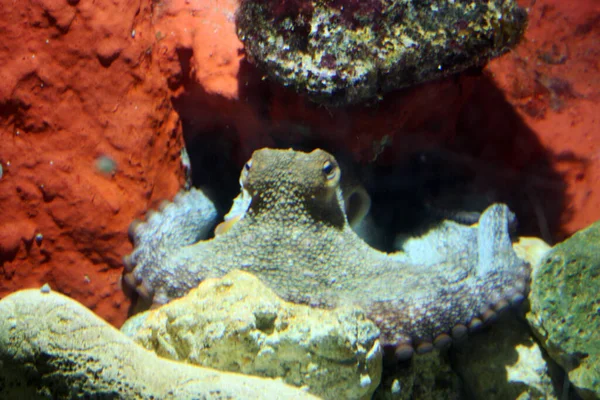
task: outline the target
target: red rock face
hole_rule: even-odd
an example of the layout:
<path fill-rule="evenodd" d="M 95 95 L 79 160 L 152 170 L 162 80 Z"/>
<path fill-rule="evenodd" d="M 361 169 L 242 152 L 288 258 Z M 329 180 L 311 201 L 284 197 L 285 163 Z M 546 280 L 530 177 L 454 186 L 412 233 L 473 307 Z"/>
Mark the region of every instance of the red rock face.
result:
<path fill-rule="evenodd" d="M 129 223 L 166 198 L 172 198 L 184 181 L 179 155 L 185 135 L 189 141 L 211 144 L 216 136 L 227 142 L 227 151 L 215 154 L 240 168 L 254 149 L 266 146 L 316 143 L 330 150 L 347 150 L 358 162 L 395 165 L 414 152 L 434 151 L 475 173 L 475 183 L 504 193 L 498 197 L 518 204 L 517 216 L 526 222 L 526 230 L 556 240 L 600 218 L 600 149 L 598 109 L 599 93 L 600 9 L 594 0 L 571 2 L 540 0 L 531 5 L 530 24 L 524 41 L 516 50 L 493 62 L 484 70 L 390 94 L 376 106 L 334 110 L 316 106 L 289 91 L 262 80 L 262 74 L 246 63 L 234 26 L 235 1 L 172 0 L 168 2 L 144 1 L 139 5 L 57 1 L 15 2 L 4 6 L 0 29 L 3 34 L 0 50 L 0 161 L 4 172 L 0 182 L 0 297 L 24 287 L 50 286 L 80 301 L 117 326 L 125 320 L 128 304 L 120 290 L 121 258 L 132 249 L 126 237 Z"/>
<path fill-rule="evenodd" d="M 559 0 L 531 1 L 530 21 L 525 40 L 516 50 L 506 56 L 491 63 L 486 71 L 521 119 L 539 142 L 540 149 L 546 153 L 553 167 L 565 181 L 564 191 L 567 201 L 562 210 L 555 239 L 561 239 L 586 226 L 600 218 L 600 119 L 598 115 L 600 96 L 600 4 L 595 0 L 586 0 L 566 3 Z M 556 186 L 556 182 L 539 182 L 528 187 L 542 211 L 549 198 L 540 195 L 540 185 Z M 541 175 L 534 162 L 528 161 L 527 171 L 534 177 Z M 527 143 L 517 143 L 518 153 L 522 154 L 532 151 Z M 542 226 L 545 218 L 541 212 L 539 219 Z M 530 155 L 530 160 L 535 161 L 535 156 Z"/>
<path fill-rule="evenodd" d="M 154 200 L 172 196 L 178 189 L 182 178 L 179 157 L 182 141 L 178 115 L 173 111 L 164 77 L 157 62 L 158 53 L 150 15 L 150 1 L 137 6 L 130 2 L 109 3 L 43 1 L 39 2 L 15 2 L 3 5 L 0 94 L 0 121 L 1 137 L 0 158 L 4 171 L 0 184 L 0 296 L 20 288 L 39 286 L 44 283 L 82 302 L 112 323 L 121 324 L 126 314 L 126 305 L 118 281 L 122 266 L 121 258 L 130 248 L 127 238 L 127 227 L 133 218 L 139 217 Z M 104 158 L 114 161 L 114 171 L 98 169 L 97 161 Z"/>

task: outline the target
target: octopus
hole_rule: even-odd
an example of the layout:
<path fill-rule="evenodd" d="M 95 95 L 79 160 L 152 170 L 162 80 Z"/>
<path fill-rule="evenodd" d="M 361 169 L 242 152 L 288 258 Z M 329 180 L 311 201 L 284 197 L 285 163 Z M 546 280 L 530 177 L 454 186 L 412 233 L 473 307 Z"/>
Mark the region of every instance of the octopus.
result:
<path fill-rule="evenodd" d="M 285 300 L 320 308 L 360 307 L 381 331 L 380 342 L 402 359 L 448 345 L 495 317 L 498 311 L 523 299 L 529 288 L 530 265 L 515 254 L 509 232 L 514 216 L 505 204 L 493 204 L 484 211 L 473 226 L 447 220 L 423 236 L 406 240 L 401 250 L 389 254 L 370 247 L 352 230 L 347 215 L 340 168 L 335 158 L 328 152 L 318 149 L 308 153 L 291 150 L 261 149 L 256 151 L 242 169 L 240 180 L 241 194 L 232 211 L 234 220 L 212 238 L 208 239 L 217 217 L 215 207 L 202 191 L 196 189 L 180 192 L 173 201 L 162 204 L 159 211 L 150 212 L 146 222 L 134 221 L 128 231 L 135 249 L 124 260 L 123 286 L 127 293 L 146 307 L 156 307 L 182 296 L 208 278 L 219 278 L 235 268 L 252 273 Z"/>

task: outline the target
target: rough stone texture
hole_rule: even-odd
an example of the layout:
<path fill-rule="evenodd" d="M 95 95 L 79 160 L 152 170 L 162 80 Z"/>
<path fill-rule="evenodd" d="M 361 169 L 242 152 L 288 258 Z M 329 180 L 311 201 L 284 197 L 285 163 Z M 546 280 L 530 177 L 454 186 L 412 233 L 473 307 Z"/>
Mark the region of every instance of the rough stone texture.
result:
<path fill-rule="evenodd" d="M 600 180 L 600 160 L 594 156 L 600 151 L 600 145 L 596 133 L 600 131 L 600 119 L 595 117 L 600 101 L 600 66 L 596 61 L 600 56 L 600 3 L 595 0 L 585 0 L 574 2 L 565 2 L 561 0 L 543 0 L 534 2 L 523 1 L 523 5 L 529 7 L 529 22 L 524 39 L 519 46 L 504 57 L 492 61 L 486 69 L 498 90 L 502 92 L 510 106 L 535 135 L 543 149 L 549 152 L 549 160 L 555 170 L 561 174 L 566 202 L 556 228 L 552 228 L 553 223 L 540 217 L 541 231 L 544 239 L 550 243 L 555 243 L 600 219 L 600 191 L 595 188 Z M 525 185 L 531 202 L 547 218 L 560 211 L 551 211 L 549 199 L 556 198 L 558 193 L 543 195 L 542 183 L 531 180 L 529 185 Z M 541 165 L 533 156 L 525 170 L 533 176 L 540 176 Z M 499 120 L 495 127 L 489 124 L 478 125 L 483 131 L 499 129 L 506 134 L 508 126 Z M 484 104 L 489 98 L 490 92 L 482 92 L 473 98 Z M 527 142 L 527 134 L 520 132 L 518 136 Z M 480 110 L 479 106 L 469 107 L 471 113 Z M 534 148 L 525 145 L 522 149 L 528 152 Z M 519 218 L 521 222 L 525 214 L 521 212 Z M 514 154 L 525 154 L 515 149 Z M 551 234 L 559 228 L 559 233 Z"/>
<path fill-rule="evenodd" d="M 409 365 L 399 365 L 392 360 L 388 363 L 384 363 L 385 378 L 375 394 L 373 400 L 458 400 L 462 399 L 462 384 L 458 376 L 452 369 L 446 352 L 442 353 L 436 350 L 430 353 L 413 357 Z"/>
<path fill-rule="evenodd" d="M 600 319 L 600 226 L 599 221 L 554 247 L 534 272 L 530 296 L 531 310 L 526 316 L 536 334 L 551 357 L 567 371 L 570 380 L 584 399 L 600 398 Z"/>
<path fill-rule="evenodd" d="M 551 249 L 551 246 L 541 239 L 533 237 L 519 237 L 517 241 L 513 243 L 513 248 L 518 256 L 526 261 L 531 265 L 532 273 L 538 268 L 548 253 Z"/>
<path fill-rule="evenodd" d="M 551 400 L 560 398 L 555 391 L 551 377 L 549 365 L 543 357 L 541 348 L 531 337 L 531 333 L 524 321 L 516 319 L 514 313 L 508 311 L 486 334 L 475 335 L 455 350 L 455 369 L 464 383 L 466 393 L 473 399 L 486 399 L 495 400 L 512 399 Z"/>
<path fill-rule="evenodd" d="M 327 311 L 284 302 L 254 276 L 243 272 L 235 271 L 222 278 L 207 280 L 187 295 L 160 308 L 136 316 L 126 322 L 122 329 L 138 343 L 162 357 L 223 370 L 267 377 L 280 377 L 288 384 L 305 387 L 313 394 L 330 399 L 368 399 L 379 383 L 381 374 L 381 348 L 378 341 L 379 331 L 374 324 L 367 320 L 363 312 L 349 309 Z"/>
<path fill-rule="evenodd" d="M 526 12 L 512 0 L 498 0 L 478 2 L 464 0 L 450 1 L 403 1 L 393 0 L 333 1 L 327 2 L 307 0 L 285 1 L 271 1 L 242 0 L 236 16 L 239 37 L 244 43 L 247 54 L 270 78 L 307 95 L 312 100 L 321 104 L 340 106 L 365 102 L 392 90 L 453 74 L 471 67 L 484 64 L 488 59 L 503 53 L 516 44 L 522 35 L 526 24 Z"/>
<path fill-rule="evenodd" d="M 4 171 L 0 184 L 0 297 L 18 288 L 38 286 L 45 282 L 92 308 L 112 323 L 121 324 L 125 317 L 127 304 L 118 283 L 122 257 L 129 247 L 126 234 L 128 223 L 157 201 L 172 195 L 178 190 L 183 179 L 179 156 L 183 144 L 179 119 L 170 102 L 170 92 L 157 62 L 161 57 L 157 49 L 151 18 L 151 1 L 133 2 L 73 2 L 48 0 L 11 2 L 2 4 L 0 60 L 0 158 Z"/>
<path fill-rule="evenodd" d="M 44 289 L 38 290 L 22 290 L 0 301 L 0 396 L 4 399 L 71 399 L 75 398 L 130 399 L 295 399 L 316 399 L 306 392 L 285 385 L 279 381 L 226 373 L 162 359 L 153 353 L 142 348 L 80 304 L 67 297 Z"/>
<path fill-rule="evenodd" d="M 121 256 L 130 251 L 125 232 L 128 222 L 177 192 L 184 178 L 178 155 L 182 142 L 178 116 L 190 141 L 212 149 L 224 165 L 231 165 L 234 175 L 212 177 L 221 183 L 230 180 L 235 187 L 237 172 L 255 148 L 285 143 L 319 142 L 328 148 L 346 150 L 365 163 L 397 164 L 415 152 L 429 152 L 457 161 L 475 176 L 475 182 L 496 195 L 494 200 L 507 202 L 519 217 L 520 233 L 541 234 L 552 243 L 600 218 L 600 169 L 597 109 L 600 101 L 599 80 L 600 6 L 597 1 L 521 0 L 519 5 L 529 8 L 529 23 L 524 39 L 512 52 L 490 62 L 481 75 L 471 73 L 389 94 L 377 107 L 334 110 L 309 105 L 303 98 L 266 81 L 244 61 L 243 46 L 236 35 L 234 20 L 236 1 L 181 0 L 104 3 L 103 2 L 27 1 L 5 2 L 0 27 L 4 39 L 0 48 L 0 167 L 0 297 L 22 287 L 39 287 L 45 282 L 79 300 L 116 325 L 125 319 L 127 304 L 118 286 Z M 117 161 L 114 177 L 106 177 L 91 166 L 102 153 Z M 101 64 L 97 55 L 108 54 L 111 47 L 123 49 L 107 68 Z M 38 184 L 60 188 L 44 198 Z M 42 233 L 41 247 L 31 239 Z M 23 127 L 37 127 L 35 135 Z"/>

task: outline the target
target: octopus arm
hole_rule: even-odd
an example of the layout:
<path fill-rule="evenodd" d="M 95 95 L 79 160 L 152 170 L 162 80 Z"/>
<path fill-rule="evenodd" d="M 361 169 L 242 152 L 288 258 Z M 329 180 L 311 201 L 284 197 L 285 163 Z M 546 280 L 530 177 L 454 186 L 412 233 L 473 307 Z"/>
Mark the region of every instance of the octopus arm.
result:
<path fill-rule="evenodd" d="M 369 282 L 367 292 L 371 294 L 362 300 L 369 304 L 363 304 L 382 331 L 383 342 L 401 347 L 405 345 L 427 349 L 438 340 L 449 338 L 451 334 L 462 335 L 469 327 L 476 328 L 484 321 L 494 318 L 495 312 L 510 303 L 520 301 L 526 293 L 530 271 L 529 264 L 517 256 L 512 247 L 509 232 L 511 213 L 505 205 L 496 204 L 491 206 L 482 214 L 478 224 L 471 226 L 465 226 L 452 222 L 445 222 L 423 237 L 412 239 L 404 244 L 404 251 L 381 257 L 381 263 L 373 270 L 378 271 Z"/>
<path fill-rule="evenodd" d="M 137 295 L 144 308 L 149 305 L 160 305 L 183 295 L 198 284 L 203 277 L 201 273 L 201 264 L 191 261 L 198 258 L 198 251 L 204 246 L 214 227 L 217 217 L 217 211 L 211 200 L 200 190 L 181 191 L 173 201 L 163 203 L 158 212 L 149 212 L 146 222 L 134 221 L 131 225 L 129 231 L 130 238 L 134 246 L 133 252 L 124 259 L 125 268 L 123 278 L 123 286 L 126 291 Z"/>

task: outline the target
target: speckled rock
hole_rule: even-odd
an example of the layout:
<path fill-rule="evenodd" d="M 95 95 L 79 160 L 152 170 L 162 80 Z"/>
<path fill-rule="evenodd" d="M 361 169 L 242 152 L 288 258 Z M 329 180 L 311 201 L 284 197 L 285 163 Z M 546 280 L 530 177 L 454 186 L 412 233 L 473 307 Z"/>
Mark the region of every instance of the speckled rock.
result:
<path fill-rule="evenodd" d="M 468 0 L 450 1 L 418 1 L 376 0 L 350 1 L 338 0 L 325 2 L 312 0 L 278 1 L 243 0 L 237 13 L 238 34 L 244 43 L 246 52 L 273 79 L 307 94 L 315 102 L 332 105 L 347 105 L 367 100 L 394 89 L 445 76 L 485 62 L 489 58 L 503 53 L 518 41 L 524 30 L 527 15 L 513 0 L 501 0 L 474 2 Z"/>
<path fill-rule="evenodd" d="M 280 377 L 286 383 L 307 388 L 309 392 L 330 399 L 369 399 L 379 382 L 381 373 L 381 349 L 378 341 L 379 331 L 360 311 L 347 309 L 328 311 L 284 302 L 251 274 L 235 271 L 220 279 L 209 279 L 185 296 L 162 307 L 136 316 L 129 320 L 121 329 L 138 343 L 163 357 L 224 370 L 268 377 Z"/>
<path fill-rule="evenodd" d="M 531 311 L 526 316 L 534 331 L 552 358 L 566 370 L 570 380 L 584 399 L 600 398 L 600 222 L 596 222 L 553 248 L 534 272 L 530 293 Z"/>
<path fill-rule="evenodd" d="M 436 351 L 411 358 L 410 365 L 389 363 L 384 363 L 384 370 L 385 378 L 375 394 L 373 400 L 458 400 L 462 398 L 462 385 L 458 376 L 452 369 L 446 352 Z"/>
<path fill-rule="evenodd" d="M 488 399 L 492 400 L 515 399 L 547 400 L 557 399 L 552 382 L 548 363 L 543 359 L 541 346 L 532 339 L 526 323 L 515 318 L 512 312 L 506 312 L 494 326 L 484 335 L 475 335 L 455 350 L 455 368 L 465 385 L 465 392 L 475 399 Z"/>
<path fill-rule="evenodd" d="M 223 372 L 162 359 L 149 351 L 145 350 L 80 304 L 69 298 L 50 291 L 48 286 L 43 290 L 24 290 L 13 294 L 0 301 L 0 399 L 66 399 L 83 398 L 106 399 L 278 399 L 316 399 L 306 392 L 286 385 L 279 381 Z"/>

